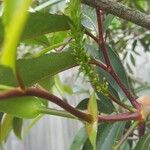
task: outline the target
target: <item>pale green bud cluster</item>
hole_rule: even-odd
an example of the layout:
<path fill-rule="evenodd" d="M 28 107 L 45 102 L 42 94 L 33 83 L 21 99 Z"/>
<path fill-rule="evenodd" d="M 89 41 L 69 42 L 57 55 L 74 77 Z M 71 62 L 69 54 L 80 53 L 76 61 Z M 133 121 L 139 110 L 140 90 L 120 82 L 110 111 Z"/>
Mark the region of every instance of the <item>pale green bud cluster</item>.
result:
<path fill-rule="evenodd" d="M 70 16 L 71 19 L 73 24 L 71 26 L 70 24 L 71 30 L 71 36 L 74 40 L 70 45 L 70 46 L 73 50 L 73 54 L 77 63 L 80 65 L 80 71 L 84 73 L 87 77 L 88 75 L 89 80 L 94 88 L 99 92 L 102 92 L 106 94 L 107 90 L 107 85 L 106 83 L 100 84 L 99 78 L 95 71 L 94 66 L 90 65 L 91 58 L 88 55 L 84 49 L 84 44 L 85 42 L 83 36 L 84 34 L 83 29 L 81 23 L 81 12 L 80 8 L 81 4 L 80 5 L 80 0 L 70 0 L 69 8 Z"/>

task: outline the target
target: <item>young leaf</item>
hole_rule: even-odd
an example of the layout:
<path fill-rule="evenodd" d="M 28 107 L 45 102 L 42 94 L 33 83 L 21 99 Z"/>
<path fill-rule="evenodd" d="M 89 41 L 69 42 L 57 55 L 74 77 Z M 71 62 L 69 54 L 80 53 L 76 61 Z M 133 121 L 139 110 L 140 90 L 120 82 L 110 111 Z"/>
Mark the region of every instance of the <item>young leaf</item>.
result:
<path fill-rule="evenodd" d="M 66 93 L 71 95 L 73 92 L 70 86 L 61 82 L 61 80 L 57 74 L 55 77 L 55 85 L 62 96 L 64 92 L 65 93 Z"/>
<path fill-rule="evenodd" d="M 23 119 L 21 118 L 14 117 L 13 122 L 13 130 L 17 138 L 18 137 L 20 140 L 22 137 L 22 131 Z"/>
<path fill-rule="evenodd" d="M 41 100 L 36 97 L 27 97 L 25 96 L 23 97 L 10 98 L 3 100 L 1 100 L 0 103 L 0 111 L 6 113 L 10 114 L 16 117 L 21 118 L 31 119 L 36 117 L 40 114 L 41 114 L 42 109 L 43 111 L 43 106 L 44 106 Z"/>
<path fill-rule="evenodd" d="M 4 3 L 5 6 L 4 11 L 6 20 L 5 27 L 5 36 L 2 53 L 1 60 L 1 62 L 2 64 L 11 68 L 15 71 L 16 67 L 16 50 L 18 42 L 21 36 L 21 34 L 23 30 L 25 23 L 27 19 L 28 13 L 28 8 L 30 5 L 32 1 L 33 0 L 25 0 L 27 1 L 17 0 L 13 1 L 13 2 L 9 0 L 5 0 Z"/>
<path fill-rule="evenodd" d="M 86 126 L 87 133 L 90 141 L 93 147 L 93 150 L 96 150 L 96 143 L 97 129 L 98 124 L 97 119 L 98 112 L 96 98 L 95 93 L 93 93 L 90 98 L 88 105 L 88 113 L 92 115 L 93 119 L 92 123 L 87 123 Z"/>
<path fill-rule="evenodd" d="M 8 135 L 12 128 L 12 124 L 13 120 L 14 117 L 12 115 L 6 114 L 4 115 L 3 116 L 0 126 L 0 143 L 5 142 L 6 138 L 7 140 Z"/>

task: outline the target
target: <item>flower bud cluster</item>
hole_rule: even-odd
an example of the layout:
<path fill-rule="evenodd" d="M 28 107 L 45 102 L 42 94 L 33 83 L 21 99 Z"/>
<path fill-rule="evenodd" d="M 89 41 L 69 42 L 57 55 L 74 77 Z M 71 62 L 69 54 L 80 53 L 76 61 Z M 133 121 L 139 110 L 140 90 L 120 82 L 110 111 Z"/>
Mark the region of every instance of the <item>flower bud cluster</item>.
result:
<path fill-rule="evenodd" d="M 69 8 L 70 16 L 70 17 L 72 21 L 72 25 L 70 25 L 71 29 L 71 31 L 70 35 L 74 40 L 70 45 L 70 46 L 73 50 L 73 53 L 72 53 L 77 63 L 80 67 L 80 71 L 84 73 L 89 79 L 90 82 L 95 89 L 96 91 L 101 92 L 105 94 L 107 91 L 107 85 L 106 83 L 100 84 L 99 76 L 98 75 L 95 71 L 95 70 L 94 66 L 90 65 L 91 58 L 90 57 L 85 50 L 84 47 L 85 42 L 84 37 L 84 33 L 83 28 L 81 22 L 81 5 L 80 0 L 70 0 Z"/>

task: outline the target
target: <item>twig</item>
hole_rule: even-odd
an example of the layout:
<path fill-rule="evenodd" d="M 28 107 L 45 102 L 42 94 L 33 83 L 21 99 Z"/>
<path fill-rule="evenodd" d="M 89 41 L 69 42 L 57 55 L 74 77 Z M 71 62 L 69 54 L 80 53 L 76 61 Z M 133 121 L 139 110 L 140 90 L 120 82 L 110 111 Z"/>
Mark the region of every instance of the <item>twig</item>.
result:
<path fill-rule="evenodd" d="M 111 121 L 110 122 L 120 121 L 131 120 L 139 120 L 139 119 L 141 116 L 139 112 L 134 112 L 136 113 L 123 113 L 115 115 L 99 115 L 98 117 L 98 121 L 100 122 L 104 121 L 103 122 Z"/>
<path fill-rule="evenodd" d="M 103 37 L 102 24 L 102 20 L 101 15 L 102 15 L 100 10 L 97 8 L 96 11 L 97 16 L 98 28 L 99 33 L 98 40 L 99 38 L 98 43 L 100 48 L 101 47 L 104 57 L 108 70 L 112 66 L 109 64 L 111 64 L 108 56 L 106 47 L 105 46 L 105 42 Z"/>
<path fill-rule="evenodd" d="M 146 15 L 146 14 L 128 7 L 120 3 L 116 2 L 112 0 L 82 0 L 82 3 L 86 4 L 92 7 L 98 8 L 108 13 L 112 14 L 128 21 L 130 21 L 135 24 L 148 29 L 150 30 L 150 15 Z"/>
<path fill-rule="evenodd" d="M 135 109 L 130 106 L 129 106 L 118 100 L 109 92 L 108 95 L 109 98 L 117 104 L 122 107 L 130 111 L 131 112 L 135 112 Z"/>
<path fill-rule="evenodd" d="M 56 96 L 50 93 L 45 90 L 38 88 L 34 88 L 30 87 L 32 88 L 28 88 L 24 91 L 20 90 L 20 88 L 16 88 L 5 92 L 0 93 L 0 100 L 5 100 L 9 98 L 17 97 L 30 96 L 34 96 L 42 98 L 52 102 L 56 104 L 65 110 L 69 112 L 73 115 L 81 119 L 82 120 L 83 120 L 90 123 L 91 121 L 92 123 L 92 117 L 91 115 L 80 111 L 73 107 Z M 11 100 L 10 98 L 9 100 Z"/>
<path fill-rule="evenodd" d="M 85 30 L 85 34 L 86 34 L 92 38 L 97 44 L 98 42 L 98 38 L 96 37 L 91 33 L 87 30 Z"/>
<path fill-rule="evenodd" d="M 17 97 L 30 96 L 34 96 L 42 98 L 52 102 L 59 106 L 71 114 L 75 116 L 81 120 L 91 123 L 93 120 L 92 116 L 89 114 L 82 112 L 77 109 L 73 107 L 56 96 L 52 94 L 45 90 L 38 88 L 34 88 L 30 87 L 25 90 L 24 91 L 19 88 L 12 89 L 5 92 L 1 92 L 0 95 L 0 100 L 12 100 L 11 98 Z M 141 119 L 141 115 L 138 111 L 134 113 L 123 113 L 115 115 L 99 115 L 97 119 L 101 122 L 102 121 L 106 122 L 107 121 L 115 121 L 132 120 L 139 120 Z"/>
<path fill-rule="evenodd" d="M 101 13 L 98 9 L 97 7 L 96 11 L 97 15 L 98 26 L 99 34 L 99 43 L 98 41 L 99 46 L 102 50 L 106 64 L 106 67 L 104 68 L 100 63 L 99 65 L 101 68 L 102 66 L 104 70 L 105 68 L 105 72 L 106 71 L 113 77 L 116 82 L 120 87 L 130 101 L 132 105 L 140 111 L 141 110 L 141 106 L 136 100 L 134 97 L 122 82 L 118 76 L 115 72 L 110 62 L 107 51 L 105 44 L 104 38 L 103 37 L 102 24 L 101 17 Z"/>

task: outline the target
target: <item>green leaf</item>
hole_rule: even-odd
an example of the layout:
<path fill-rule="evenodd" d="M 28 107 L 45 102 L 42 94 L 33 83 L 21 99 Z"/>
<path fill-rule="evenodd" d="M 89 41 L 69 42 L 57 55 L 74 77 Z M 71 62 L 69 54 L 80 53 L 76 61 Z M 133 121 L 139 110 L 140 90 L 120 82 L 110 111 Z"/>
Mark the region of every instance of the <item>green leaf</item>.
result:
<path fill-rule="evenodd" d="M 54 32 L 61 31 L 69 30 L 70 28 L 69 24 L 71 23 L 70 19 L 67 16 L 63 15 L 52 14 L 46 13 L 36 12 L 34 13 L 29 13 L 29 16 L 25 25 L 21 38 L 21 40 L 34 39 L 48 33 Z M 0 37 L 0 42 L 1 44 L 4 38 L 4 28 L 2 22 L 2 18 L 0 18 Z"/>
<path fill-rule="evenodd" d="M 44 47 L 46 47 L 50 45 L 48 38 L 44 35 L 38 37 L 37 38 L 25 40 L 23 41 L 26 45 L 33 46 L 31 45 L 35 46 L 33 45 L 39 45 L 37 46 L 42 45 Z"/>
<path fill-rule="evenodd" d="M 149 150 L 150 148 L 150 132 L 148 132 L 148 133 L 143 136 L 143 137 L 139 139 L 139 141 L 136 146 L 135 149 L 136 150 Z"/>
<path fill-rule="evenodd" d="M 108 14 L 103 22 L 103 32 L 107 32 L 106 31 L 114 18 L 114 15 L 110 14 Z"/>
<path fill-rule="evenodd" d="M 125 126 L 126 122 L 118 122 L 116 123 L 104 123 L 99 126 L 98 133 L 99 133 L 97 139 L 97 149 L 104 150 L 112 150 L 114 145 L 116 144 L 115 141 L 119 140 L 119 139 L 123 133 Z"/>
<path fill-rule="evenodd" d="M 97 118 L 98 112 L 97 105 L 96 96 L 94 92 L 93 93 L 90 98 L 89 100 L 88 107 L 88 113 L 92 115 L 93 119 L 94 120 L 90 123 L 88 123 L 86 124 L 86 128 L 88 136 L 88 137 L 93 147 L 93 150 L 96 150 L 96 145 L 97 129 L 98 125 Z"/>
<path fill-rule="evenodd" d="M 33 97 L 29 96 L 31 97 L 23 96 L 25 97 L 21 97 L 11 98 L 5 99 L 0 101 L 0 112 L 2 112 L 7 113 L 19 118 L 23 118 L 30 119 L 34 118 L 40 114 L 41 114 L 42 111 L 44 106 L 41 100 L 36 97 Z"/>
<path fill-rule="evenodd" d="M 13 122 L 13 130 L 17 138 L 18 137 L 20 140 L 22 137 L 22 131 L 23 119 L 21 118 L 14 117 Z"/>
<path fill-rule="evenodd" d="M 129 88 L 128 80 L 126 74 L 125 70 L 122 64 L 122 63 L 116 53 L 108 46 L 107 45 L 107 49 L 108 55 L 110 59 L 110 61 L 116 73 L 127 88 Z M 122 91 L 118 85 L 119 84 L 116 84 L 115 80 L 106 72 L 103 70 L 99 68 L 98 69 L 97 68 L 98 72 L 100 75 L 101 76 L 105 77 L 108 82 L 114 89 L 120 93 L 122 93 L 124 95 L 122 92 Z M 101 48 L 99 51 L 99 59 L 104 62 L 104 59 Z"/>
<path fill-rule="evenodd" d="M 86 140 L 87 138 L 87 134 L 85 128 L 84 127 L 80 129 L 76 135 L 70 147 L 70 150 L 79 150 Z"/>
<path fill-rule="evenodd" d="M 38 84 L 44 88 L 45 89 L 49 91 L 51 91 L 55 83 L 54 81 L 54 77 L 47 77 L 43 79 L 38 82 Z"/>
<path fill-rule="evenodd" d="M 5 0 L 4 3 L 5 8 L 4 6 L 5 21 L 5 37 L 3 46 L 2 50 L 1 61 L 2 64 L 8 66 L 14 70 L 15 72 L 16 66 L 16 53 L 17 45 L 21 36 L 21 34 L 23 30 L 26 20 L 27 20 L 28 12 L 27 10 L 30 5 L 32 1 L 33 0 L 28 0 L 24 1 L 20 0 L 15 0 L 13 4 L 13 2 L 9 0 Z"/>
<path fill-rule="evenodd" d="M 114 111 L 114 107 L 111 103 L 109 106 L 109 102 L 108 104 L 106 98 L 105 100 L 106 96 L 104 99 L 97 99 L 97 103 L 98 111 L 102 113 L 106 113 L 109 114 L 113 112 Z M 89 98 L 87 98 L 83 99 L 81 102 L 80 101 L 76 107 L 77 109 L 86 110 L 87 109 L 88 101 L 89 103 Z M 103 98 L 102 96 L 101 98 Z"/>
<path fill-rule="evenodd" d="M 0 143 L 3 142 L 5 142 L 6 138 L 7 140 L 8 135 L 10 132 L 12 128 L 12 124 L 13 120 L 14 117 L 12 115 L 6 114 L 4 115 L 3 116 L 2 121 L 0 125 Z"/>
<path fill-rule="evenodd" d="M 69 95 L 73 94 L 73 92 L 70 86 L 66 84 L 62 83 L 62 82 L 58 75 L 56 75 L 55 78 L 55 85 L 62 96 L 64 93 L 71 94 Z"/>
<path fill-rule="evenodd" d="M 62 31 L 70 29 L 69 25 L 71 22 L 68 17 L 64 15 L 59 15 L 55 14 L 43 13 L 37 12 L 35 13 L 30 13 L 30 15 L 25 26 L 24 33 L 23 31 L 22 39 L 28 39 L 35 38 L 44 34 L 50 33 L 53 32 Z"/>
<path fill-rule="evenodd" d="M 101 93 L 97 93 L 99 100 L 98 98 L 99 103 L 98 107 L 102 108 L 101 109 L 100 112 L 107 113 L 107 114 L 111 114 L 115 109 L 115 108 L 111 100 L 109 100 L 107 96 L 106 96 Z"/>
<path fill-rule="evenodd" d="M 56 75 L 58 73 L 71 68 L 77 65 L 75 61 L 71 51 L 65 51 L 67 52 L 57 53 L 52 53 L 38 57 L 38 58 L 25 59 L 21 59 L 17 61 L 17 64 L 20 75 L 22 77 L 23 83 L 27 86 L 33 85 L 34 84 L 38 82 L 45 77 Z M 12 70 L 8 68 L 1 65 L 0 66 L 0 84 L 5 85 L 13 86 L 17 86 L 15 77 L 14 76 Z"/>

